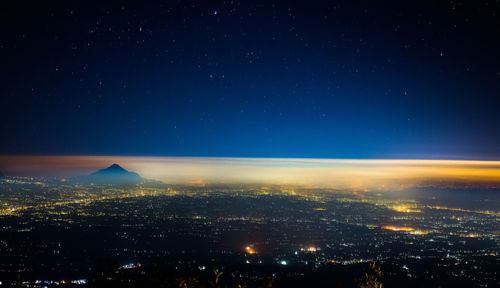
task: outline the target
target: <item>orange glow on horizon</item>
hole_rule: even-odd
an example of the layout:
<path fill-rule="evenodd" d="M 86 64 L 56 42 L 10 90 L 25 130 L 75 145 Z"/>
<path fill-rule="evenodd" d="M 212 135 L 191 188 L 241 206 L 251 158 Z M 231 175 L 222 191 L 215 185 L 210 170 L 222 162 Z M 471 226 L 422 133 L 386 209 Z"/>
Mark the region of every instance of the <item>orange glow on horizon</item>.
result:
<path fill-rule="evenodd" d="M 48 176 L 68 179 L 69 177 L 87 174 L 115 163 L 146 178 L 159 180 L 167 183 L 188 184 L 207 184 L 215 182 L 234 183 L 257 183 L 282 184 L 339 188 L 357 192 L 388 189 L 403 189 L 415 186 L 432 186 L 447 187 L 451 185 L 468 186 L 481 185 L 491 187 L 500 187 L 500 161 L 426 160 L 389 160 L 375 159 L 371 160 L 353 159 L 305 159 L 283 158 L 229 158 L 189 157 L 138 157 L 116 156 L 24 156 L 0 155 L 0 171 L 9 176 Z"/>

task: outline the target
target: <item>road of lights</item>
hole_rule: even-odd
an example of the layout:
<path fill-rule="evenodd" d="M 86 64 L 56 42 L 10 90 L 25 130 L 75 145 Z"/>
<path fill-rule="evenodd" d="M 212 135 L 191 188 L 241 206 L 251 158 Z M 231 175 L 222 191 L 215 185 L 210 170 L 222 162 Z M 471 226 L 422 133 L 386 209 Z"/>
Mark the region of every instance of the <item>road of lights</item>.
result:
<path fill-rule="evenodd" d="M 430 209 L 443 210 L 455 211 L 469 213 L 474 213 L 488 215 L 499 217 L 500 217 L 500 212 L 489 211 L 477 210 L 473 210 L 458 208 L 453 208 L 442 206 L 431 206 L 428 205 L 423 207 Z"/>

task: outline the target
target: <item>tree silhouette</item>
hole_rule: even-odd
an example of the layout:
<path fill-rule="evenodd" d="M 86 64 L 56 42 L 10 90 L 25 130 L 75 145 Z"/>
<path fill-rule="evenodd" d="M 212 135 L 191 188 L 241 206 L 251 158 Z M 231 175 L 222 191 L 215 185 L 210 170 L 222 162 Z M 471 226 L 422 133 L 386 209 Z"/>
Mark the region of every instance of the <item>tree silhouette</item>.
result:
<path fill-rule="evenodd" d="M 356 287 L 361 288 L 382 288 L 382 284 L 380 281 L 380 277 L 382 276 L 382 272 L 380 267 L 378 266 L 373 262 L 367 267 L 362 271 L 361 275 L 354 280 Z"/>
<path fill-rule="evenodd" d="M 217 288 L 221 287 L 220 283 L 220 279 L 223 273 L 224 272 L 219 272 L 215 269 L 213 270 L 214 278 L 214 279 L 210 281 L 209 282 L 212 288 Z"/>

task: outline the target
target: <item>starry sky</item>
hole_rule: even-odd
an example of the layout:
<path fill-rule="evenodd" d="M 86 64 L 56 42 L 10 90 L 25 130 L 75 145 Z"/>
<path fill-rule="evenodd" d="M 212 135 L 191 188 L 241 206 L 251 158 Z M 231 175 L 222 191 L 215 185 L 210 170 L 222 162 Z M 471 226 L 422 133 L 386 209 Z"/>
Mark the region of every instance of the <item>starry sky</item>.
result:
<path fill-rule="evenodd" d="M 500 160 L 500 2 L 494 1 L 333 1 L 181 1 L 11 1 L 0 8 L 0 96 L 0 155 L 130 155 L 157 156 L 368 158 L 461 159 Z"/>

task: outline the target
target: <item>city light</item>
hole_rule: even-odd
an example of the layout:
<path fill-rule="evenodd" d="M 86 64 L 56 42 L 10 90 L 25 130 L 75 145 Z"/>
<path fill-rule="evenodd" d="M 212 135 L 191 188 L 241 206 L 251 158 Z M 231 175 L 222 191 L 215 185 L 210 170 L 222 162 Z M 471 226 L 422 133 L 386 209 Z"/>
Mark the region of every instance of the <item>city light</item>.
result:
<path fill-rule="evenodd" d="M 401 205 L 397 205 L 391 206 L 389 208 L 398 212 L 407 213 L 420 213 L 423 211 L 421 210 L 416 208 L 416 206 L 404 205 L 405 204 Z"/>
<path fill-rule="evenodd" d="M 310 246 L 306 248 L 301 248 L 301 251 L 305 251 L 313 253 L 318 251 L 322 249 L 319 248 L 314 246 Z"/>
<path fill-rule="evenodd" d="M 256 253 L 256 252 L 251 246 L 247 246 L 245 247 L 246 253 L 247 253 L 251 255 Z"/>
<path fill-rule="evenodd" d="M 382 226 L 383 229 L 389 230 L 396 231 L 411 232 L 415 230 L 414 228 L 408 227 L 404 227 L 388 226 Z"/>

